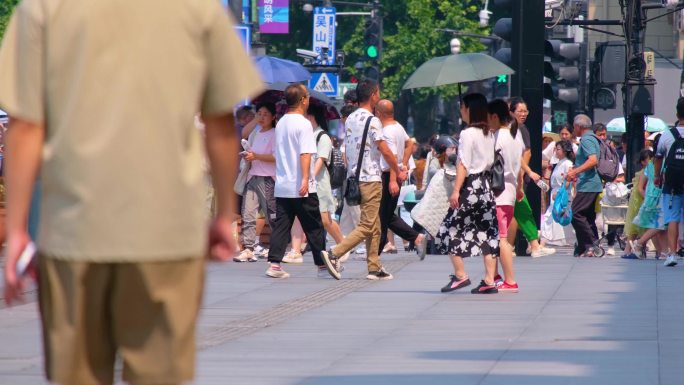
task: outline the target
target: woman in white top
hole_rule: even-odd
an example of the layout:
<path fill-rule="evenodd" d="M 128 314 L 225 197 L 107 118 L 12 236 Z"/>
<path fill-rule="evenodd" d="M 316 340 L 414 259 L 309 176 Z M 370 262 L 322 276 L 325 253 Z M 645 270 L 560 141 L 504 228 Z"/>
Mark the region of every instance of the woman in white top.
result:
<path fill-rule="evenodd" d="M 558 161 L 554 169 L 550 179 L 551 197 L 549 205 L 542 219 L 541 230 L 542 242 L 560 246 L 570 246 L 574 244 L 575 238 L 573 231 L 572 226 L 563 226 L 553 220 L 552 211 L 556 195 L 563 184 L 566 183 L 566 176 L 568 172 L 573 166 L 575 155 L 573 144 L 570 140 L 562 140 L 555 143 L 555 152 L 554 156 Z M 570 199 L 572 195 L 568 190 Z M 573 186 L 568 186 L 569 189 Z"/>
<path fill-rule="evenodd" d="M 489 125 L 495 137 L 495 151 L 501 154 L 503 159 L 505 188 L 496 198 L 496 211 L 500 240 L 499 244 L 500 250 L 500 261 L 504 275 L 503 279 L 497 273 L 494 278 L 498 290 L 508 292 L 518 292 L 518 284 L 514 277 L 513 262 L 513 248 L 507 239 L 508 228 L 514 219 L 514 204 L 523 198 L 523 174 L 521 163 L 525 147 L 522 136 L 517 125 L 509 126 L 510 120 L 509 106 L 505 101 L 498 99 L 489 103 L 488 108 Z"/>
<path fill-rule="evenodd" d="M 487 124 L 487 100 L 482 94 L 469 94 L 462 100 L 461 117 L 467 117 L 470 126 L 461 132 L 458 154 L 457 174 L 453 192 L 450 201 L 451 207 L 435 239 L 435 244 L 441 253 L 450 255 L 454 270 L 447 285 L 442 288 L 442 292 L 449 292 L 470 285 L 470 280 L 464 269 L 463 257 L 483 255 L 486 273 L 479 286 L 470 292 L 474 294 L 489 294 L 498 292 L 494 280 L 494 274 L 499 253 L 499 234 L 496 216 L 496 203 L 490 187 L 490 170 L 494 162 L 494 137 Z"/>
<path fill-rule="evenodd" d="M 250 149 L 241 153 L 249 168 L 248 178 L 243 195 L 242 204 L 242 228 L 240 234 L 241 242 L 244 246 L 244 250 L 232 259 L 236 262 L 256 262 L 258 257 L 254 252 L 257 243 L 257 215 L 260 210 L 266 212 L 266 218 L 272 229 L 276 213 L 276 203 L 274 195 L 275 176 L 276 172 L 275 159 L 275 123 L 276 109 L 275 104 L 268 102 L 257 104 L 256 126 L 249 136 Z"/>

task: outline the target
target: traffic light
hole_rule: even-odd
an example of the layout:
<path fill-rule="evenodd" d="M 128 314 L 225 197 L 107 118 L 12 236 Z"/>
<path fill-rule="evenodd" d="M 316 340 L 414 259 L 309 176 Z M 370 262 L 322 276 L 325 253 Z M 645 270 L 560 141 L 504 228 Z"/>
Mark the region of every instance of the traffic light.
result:
<path fill-rule="evenodd" d="M 509 83 L 510 77 L 507 75 L 498 75 L 494 80 L 492 86 L 493 94 L 495 98 L 507 98 L 509 95 Z"/>
<path fill-rule="evenodd" d="M 381 34 L 381 29 L 380 20 L 376 17 L 371 17 L 366 21 L 366 25 L 364 31 L 364 36 L 365 48 L 364 52 L 367 59 L 372 60 L 377 60 L 380 54 Z"/>
<path fill-rule="evenodd" d="M 616 108 L 616 100 L 617 84 L 624 84 L 626 61 L 626 46 L 624 42 L 605 42 L 597 44 L 591 70 L 592 97 L 591 101 L 594 107 L 600 108 L 605 110 Z"/>
<path fill-rule="evenodd" d="M 495 24 L 493 28 L 493 32 L 494 34 L 510 44 L 513 34 L 513 25 L 512 18 L 500 18 Z M 503 47 L 498 49 L 494 56 L 498 60 L 510 67 L 513 67 L 512 54 L 512 49 L 509 47 Z"/>
<path fill-rule="evenodd" d="M 579 88 L 580 74 L 578 61 L 581 53 L 581 43 L 566 43 L 559 40 L 546 40 L 545 47 L 544 77 L 549 80 L 544 85 L 544 98 L 553 101 L 560 101 L 568 104 L 573 105 L 579 102 Z"/>

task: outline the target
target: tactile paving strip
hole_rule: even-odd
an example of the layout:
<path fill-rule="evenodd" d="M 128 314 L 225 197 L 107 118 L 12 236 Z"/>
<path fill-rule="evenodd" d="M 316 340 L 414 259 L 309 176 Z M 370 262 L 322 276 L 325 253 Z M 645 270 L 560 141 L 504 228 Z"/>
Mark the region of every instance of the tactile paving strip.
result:
<path fill-rule="evenodd" d="M 199 336 L 198 350 L 202 350 L 223 344 L 229 341 L 255 333 L 263 329 L 283 322 L 300 314 L 324 305 L 355 291 L 368 286 L 376 282 L 365 279 L 365 275 L 351 279 L 346 279 L 335 283 L 330 287 L 279 305 L 270 309 L 220 327 L 215 328 Z M 390 272 L 397 272 L 407 265 L 418 260 L 414 257 L 406 257 L 382 263 Z"/>

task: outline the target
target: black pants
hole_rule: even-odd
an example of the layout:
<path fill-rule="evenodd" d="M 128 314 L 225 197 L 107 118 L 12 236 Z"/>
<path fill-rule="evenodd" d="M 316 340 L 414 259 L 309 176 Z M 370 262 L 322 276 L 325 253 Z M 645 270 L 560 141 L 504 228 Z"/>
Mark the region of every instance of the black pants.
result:
<path fill-rule="evenodd" d="M 268 261 L 272 263 L 281 263 L 284 256 L 287 246 L 291 239 L 291 229 L 295 219 L 298 218 L 301 224 L 313 254 L 314 262 L 317 266 L 323 266 L 324 263 L 321 257 L 321 252 L 325 247 L 325 241 L 324 230 L 320 214 L 317 194 L 314 193 L 305 198 L 276 198 L 276 217 L 272 231 L 270 242 Z"/>
<path fill-rule="evenodd" d="M 578 247 L 577 252 L 581 254 L 592 248 L 594 243 L 597 239 L 596 217 L 595 204 L 596 199 L 599 193 L 595 192 L 578 192 L 572 202 L 572 208 L 573 214 L 572 225 L 576 235 Z"/>
<path fill-rule="evenodd" d="M 392 230 L 395 234 L 405 240 L 412 242 L 418 237 L 419 233 L 405 223 L 396 213 L 396 209 L 398 204 L 398 195 L 394 197 L 390 194 L 389 188 L 390 176 L 389 172 L 382 173 L 382 183 L 383 187 L 380 208 L 381 234 L 379 249 L 379 254 L 381 254 L 384 247 L 387 242 L 387 235 L 388 229 Z"/>

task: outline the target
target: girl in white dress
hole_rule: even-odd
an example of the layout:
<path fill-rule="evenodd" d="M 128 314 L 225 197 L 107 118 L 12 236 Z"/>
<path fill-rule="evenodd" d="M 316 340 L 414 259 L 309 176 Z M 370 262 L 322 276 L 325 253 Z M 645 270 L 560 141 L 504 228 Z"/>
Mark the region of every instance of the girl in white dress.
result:
<path fill-rule="evenodd" d="M 550 179 L 551 189 L 551 198 L 550 203 L 542 219 L 541 232 L 542 242 L 559 246 L 572 246 L 575 241 L 575 237 L 572 226 L 562 226 L 553 220 L 552 215 L 553 204 L 557 193 L 565 181 L 565 177 L 568 171 L 572 168 L 575 157 L 572 142 L 565 140 L 562 140 L 556 143 L 554 156 L 559 160 L 553 171 Z M 572 200 L 572 193 L 569 195 Z"/>

